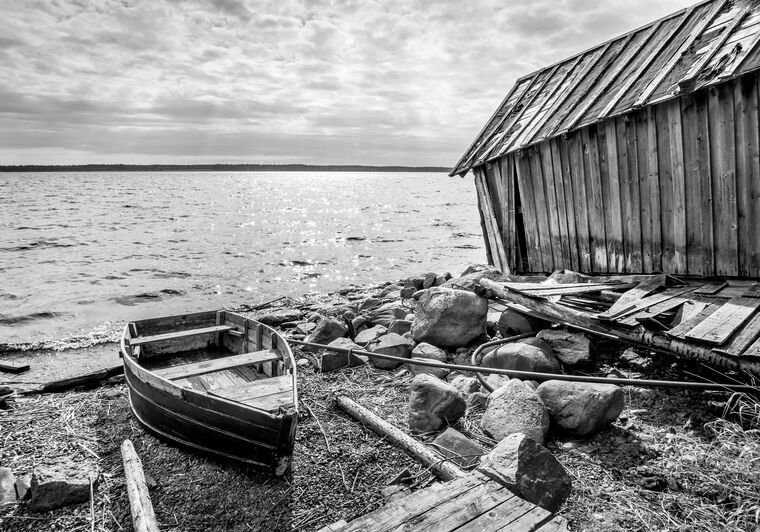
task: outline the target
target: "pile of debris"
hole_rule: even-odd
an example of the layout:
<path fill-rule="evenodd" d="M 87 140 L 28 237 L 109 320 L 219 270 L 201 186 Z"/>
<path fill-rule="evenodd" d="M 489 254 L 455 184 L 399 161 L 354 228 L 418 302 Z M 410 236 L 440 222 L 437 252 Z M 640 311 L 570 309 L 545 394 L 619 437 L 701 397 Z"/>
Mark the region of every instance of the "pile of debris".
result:
<path fill-rule="evenodd" d="M 321 372 L 366 364 L 385 370 L 395 370 L 409 360 L 408 369 L 414 376 L 409 391 L 409 430 L 462 468 L 478 467 L 482 473 L 498 478 L 525 499 L 554 512 L 570 493 L 570 475 L 543 445 L 550 431 L 562 437 L 588 438 L 613 422 L 624 408 L 624 394 L 617 385 L 547 380 L 541 383 L 493 374 L 484 382 L 445 366 L 469 365 L 474 352 L 485 343 L 504 336 L 502 332 L 527 333 L 537 326 L 548 327 L 548 323 L 529 319 L 517 312 L 489 312 L 488 294 L 481 284 L 482 279 L 504 282 L 536 281 L 507 275 L 487 266 L 474 266 L 455 279 L 448 274 L 427 273 L 384 288 L 375 298 L 358 296 L 347 305 L 295 307 L 259 315 L 258 320 L 284 329 L 289 339 L 305 341 L 304 357 L 312 357 Z M 582 334 L 547 328 L 528 338 L 479 351 L 477 363 L 486 368 L 560 374 L 566 369 L 586 368 L 591 362 L 591 342 Z M 469 409 L 484 409 L 479 426 L 495 447 L 489 451 L 454 428 Z M 437 367 L 417 365 L 421 360 Z M 308 358 L 302 358 L 298 364 L 309 364 Z M 392 359 L 373 355 L 391 355 Z"/>

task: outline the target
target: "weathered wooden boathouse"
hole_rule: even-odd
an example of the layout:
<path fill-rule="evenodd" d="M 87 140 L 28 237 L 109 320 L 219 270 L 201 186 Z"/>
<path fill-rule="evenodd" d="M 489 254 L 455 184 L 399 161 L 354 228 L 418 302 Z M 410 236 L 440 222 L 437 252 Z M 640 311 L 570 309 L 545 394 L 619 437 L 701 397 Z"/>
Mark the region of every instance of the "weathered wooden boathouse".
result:
<path fill-rule="evenodd" d="M 658 271 L 699 276 L 760 277 L 760 152 L 758 102 L 758 69 L 760 65 L 760 3 L 756 0 L 707 0 L 519 79 L 453 170 L 452 175 L 474 172 L 489 261 L 507 272 L 546 272 L 565 268 L 588 273 L 646 273 Z"/>

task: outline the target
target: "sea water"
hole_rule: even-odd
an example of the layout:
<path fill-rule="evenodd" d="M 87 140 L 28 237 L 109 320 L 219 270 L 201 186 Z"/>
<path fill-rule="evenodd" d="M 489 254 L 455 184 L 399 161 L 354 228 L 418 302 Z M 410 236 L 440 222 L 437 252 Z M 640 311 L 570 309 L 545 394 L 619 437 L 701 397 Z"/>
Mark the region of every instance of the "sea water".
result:
<path fill-rule="evenodd" d="M 453 178 L 441 173 L 277 172 L 79 172 L 75 173 L 0 173 L 0 344 L 38 340 L 81 334 L 103 327 L 115 327 L 127 320 L 242 305 L 252 305 L 278 297 L 333 290 L 352 285 L 395 280 L 428 271 L 458 273 L 469 263 L 485 261 L 474 186 L 470 179 Z"/>

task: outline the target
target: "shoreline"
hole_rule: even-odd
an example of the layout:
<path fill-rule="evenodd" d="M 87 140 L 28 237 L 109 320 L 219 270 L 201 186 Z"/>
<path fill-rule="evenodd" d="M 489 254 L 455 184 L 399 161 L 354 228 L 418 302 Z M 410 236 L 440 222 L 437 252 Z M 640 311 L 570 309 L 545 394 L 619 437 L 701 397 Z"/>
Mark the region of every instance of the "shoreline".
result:
<path fill-rule="evenodd" d="M 150 493 L 163 531 L 228 530 L 314 530 L 342 519 L 351 520 L 383 505 L 392 480 L 406 469 L 413 483 L 401 486 L 406 492 L 421 489 L 436 481 L 431 474 L 406 454 L 355 422 L 331 402 L 332 394 L 345 393 L 403 431 L 407 430 L 409 388 L 413 377 L 406 366 L 388 372 L 368 365 L 319 374 L 316 357 L 294 346 L 298 366 L 299 399 L 312 410 L 303 409 L 299 423 L 292 475 L 281 481 L 255 471 L 177 448 L 151 436 L 136 423 L 129 409 L 123 378 L 113 378 L 100 388 L 54 394 L 13 397 L 10 410 L 0 410 L 0 418 L 8 428 L 2 455 L 3 464 L 22 474 L 37 464 L 69 459 L 100 471 L 94 502 L 96 525 L 104 530 L 130 529 L 130 522 L 119 449 L 122 439 L 131 438 L 149 476 L 155 481 Z M 609 428 L 583 441 L 552 436 L 545 445 L 575 478 L 572 493 L 558 514 L 568 519 L 574 530 L 640 529 L 658 523 L 689 523 L 688 519 L 668 512 L 674 503 L 687 509 L 706 508 L 715 515 L 697 517 L 704 526 L 719 519 L 725 505 L 719 497 L 701 493 L 693 465 L 714 472 L 710 461 L 730 460 L 730 453 L 719 453 L 715 445 L 726 445 L 730 434 L 716 431 L 727 422 L 721 415 L 728 408 L 727 393 L 653 389 L 625 386 L 626 409 Z M 266 309 L 242 313 L 253 316 L 298 307 L 305 319 L 312 315 L 340 315 L 347 308 L 359 308 L 371 299 L 398 301 L 400 284 L 391 282 L 347 287 L 333 292 L 317 292 L 278 302 Z M 700 371 L 687 361 L 663 357 L 651 358 L 649 363 L 635 367 L 621 358 L 624 345 L 593 339 L 594 373 L 672 379 L 686 371 Z M 35 381 L 73 365 L 77 358 L 95 363 L 118 363 L 117 346 L 105 335 L 79 347 L 71 337 L 62 351 L 29 349 L 18 354 L 39 362 Z M 64 529 L 91 527 L 89 503 L 39 514 L 29 512 L 24 505 L 0 513 L 0 521 L 14 530 L 37 530 L 44 524 Z M 494 444 L 479 427 L 485 405 L 471 407 L 457 428 L 484 447 Z M 289 338 L 294 328 L 277 329 Z"/>

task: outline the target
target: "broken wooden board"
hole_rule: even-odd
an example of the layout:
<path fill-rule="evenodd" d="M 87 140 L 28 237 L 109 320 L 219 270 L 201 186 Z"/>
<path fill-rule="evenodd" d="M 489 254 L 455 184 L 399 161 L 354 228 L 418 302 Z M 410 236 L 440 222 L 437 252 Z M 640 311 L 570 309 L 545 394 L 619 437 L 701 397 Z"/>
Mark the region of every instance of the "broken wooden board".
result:
<path fill-rule="evenodd" d="M 0 360 L 0 371 L 14 373 L 21 373 L 29 370 L 31 365 L 22 363 L 7 361 Z"/>
<path fill-rule="evenodd" d="M 687 339 L 699 341 L 712 344 L 721 345 L 727 341 L 730 336 L 752 316 L 760 305 L 760 298 L 735 297 L 722 305 L 719 309 L 689 331 L 685 335 Z"/>
<path fill-rule="evenodd" d="M 717 301 L 712 303 L 705 303 L 705 306 L 697 312 L 693 312 L 686 318 L 682 319 L 681 323 L 667 331 L 665 334 L 674 338 L 685 339 L 685 334 L 708 317 L 722 306 L 723 302 L 721 301 Z"/>
<path fill-rule="evenodd" d="M 728 286 L 728 281 L 716 281 L 704 285 L 696 289 L 693 293 L 700 295 L 714 295 L 720 292 L 724 288 Z"/>
<path fill-rule="evenodd" d="M 753 318 L 739 331 L 734 339 L 725 346 L 715 348 L 714 351 L 733 356 L 740 356 L 750 347 L 760 335 L 760 314 L 755 314 Z"/>
<path fill-rule="evenodd" d="M 637 286 L 632 283 L 619 283 L 615 284 L 595 283 L 591 283 L 567 285 L 532 285 L 528 287 L 523 287 L 517 288 L 505 282 L 505 286 L 509 289 L 521 293 L 530 297 L 545 297 L 567 295 L 576 295 L 596 292 L 600 292 L 604 290 L 620 290 Z M 528 283 L 520 283 L 522 285 Z"/>
<path fill-rule="evenodd" d="M 554 517 L 550 512 L 524 500 L 509 491 L 497 482 L 477 472 L 461 478 L 412 493 L 348 523 L 338 522 L 323 528 L 319 532 L 354 532 L 370 530 L 374 532 L 388 532 L 394 530 L 405 530 L 445 532 L 455 531 L 508 530 L 567 531 L 566 519 Z"/>
<path fill-rule="evenodd" d="M 639 300 L 648 296 L 666 284 L 666 275 L 655 275 L 640 282 L 637 286 L 626 292 L 606 311 L 597 315 L 598 319 L 609 319 L 624 310 L 629 308 Z"/>
<path fill-rule="evenodd" d="M 636 301 L 632 302 L 630 306 L 619 311 L 618 313 L 610 315 L 603 319 L 617 321 L 623 324 L 626 318 L 635 316 L 642 311 L 646 311 L 674 298 L 681 296 L 692 291 L 693 287 L 687 287 L 672 289 L 642 298 Z M 637 323 L 634 319 L 625 324 L 634 327 Z"/>

